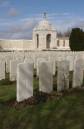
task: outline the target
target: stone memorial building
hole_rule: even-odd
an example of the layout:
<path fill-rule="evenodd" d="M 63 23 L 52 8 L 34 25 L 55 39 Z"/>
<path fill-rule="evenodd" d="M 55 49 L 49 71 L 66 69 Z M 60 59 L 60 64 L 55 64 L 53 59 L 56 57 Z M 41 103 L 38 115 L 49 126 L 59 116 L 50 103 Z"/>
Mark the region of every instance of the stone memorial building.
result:
<path fill-rule="evenodd" d="M 50 24 L 50 23 L 46 17 L 46 14 L 44 14 L 44 16 L 43 20 L 40 21 L 33 30 L 32 35 L 32 40 L 27 40 L 23 39 L 25 40 L 19 39 L 21 40 L 11 40 L 1 39 L 0 42 L 0 49 L 5 50 L 70 50 L 69 43 L 69 38 L 64 38 L 66 37 L 60 38 L 57 36 L 57 32 L 55 28 L 54 28 L 52 24 Z"/>

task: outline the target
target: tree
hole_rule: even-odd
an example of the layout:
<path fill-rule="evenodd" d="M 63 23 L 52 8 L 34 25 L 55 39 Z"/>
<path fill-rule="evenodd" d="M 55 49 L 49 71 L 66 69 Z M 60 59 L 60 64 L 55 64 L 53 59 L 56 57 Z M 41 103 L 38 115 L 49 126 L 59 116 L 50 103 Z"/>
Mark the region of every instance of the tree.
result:
<path fill-rule="evenodd" d="M 69 44 L 72 51 L 84 51 L 84 33 L 82 29 L 78 28 L 73 28 L 71 34 L 70 33 Z"/>

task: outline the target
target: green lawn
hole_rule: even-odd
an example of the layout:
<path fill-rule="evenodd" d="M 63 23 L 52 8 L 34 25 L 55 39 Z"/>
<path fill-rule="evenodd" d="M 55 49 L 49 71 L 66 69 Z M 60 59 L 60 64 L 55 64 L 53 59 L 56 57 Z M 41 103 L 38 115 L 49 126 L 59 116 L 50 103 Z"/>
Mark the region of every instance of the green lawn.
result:
<path fill-rule="evenodd" d="M 64 96 L 57 96 L 57 95 L 55 91 L 52 93 L 52 97 L 48 98 L 46 101 L 47 102 L 40 102 L 39 104 L 35 105 L 25 105 L 23 104 L 15 106 L 11 105 L 10 105 L 6 102 L 11 101 L 15 101 L 16 97 L 16 90 L 15 81 L 14 83 L 6 82 L 6 84 L 1 81 L 0 84 L 0 129 L 84 129 L 84 90 L 78 90 L 76 89 L 70 92 L 66 92 L 62 95 Z M 35 82 L 34 81 L 34 85 L 36 85 L 39 83 Z"/>

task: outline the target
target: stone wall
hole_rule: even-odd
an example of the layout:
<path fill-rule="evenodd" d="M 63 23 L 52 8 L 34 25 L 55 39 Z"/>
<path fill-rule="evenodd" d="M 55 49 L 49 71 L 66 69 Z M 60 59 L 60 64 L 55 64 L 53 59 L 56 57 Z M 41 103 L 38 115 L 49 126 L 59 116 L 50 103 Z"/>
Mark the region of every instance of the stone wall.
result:
<path fill-rule="evenodd" d="M 33 49 L 32 40 L 0 40 L 0 48 L 4 50 L 32 50 Z"/>
<path fill-rule="evenodd" d="M 39 50 L 46 49 L 46 44 L 44 44 L 44 41 L 40 39 L 41 40 L 41 44 L 38 45 L 42 45 L 38 47 L 40 48 L 37 48 L 34 42 L 36 41 L 32 40 L 0 40 L 0 49 L 5 50 Z M 56 39 L 52 39 L 55 40 L 55 41 L 52 42 L 56 42 L 52 45 L 52 43 L 50 44 L 50 48 L 49 49 L 65 50 L 70 50 L 69 45 L 69 40 L 68 39 L 62 40 L 64 39 L 58 39 L 56 40 Z M 58 40 L 59 40 L 59 47 L 57 44 L 57 40 Z M 46 43 L 46 40 L 45 41 Z"/>

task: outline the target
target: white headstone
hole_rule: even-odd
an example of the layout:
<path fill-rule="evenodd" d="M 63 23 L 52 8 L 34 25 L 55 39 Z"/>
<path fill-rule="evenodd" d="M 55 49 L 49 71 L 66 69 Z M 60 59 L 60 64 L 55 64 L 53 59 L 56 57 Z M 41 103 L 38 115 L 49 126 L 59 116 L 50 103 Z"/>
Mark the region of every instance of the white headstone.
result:
<path fill-rule="evenodd" d="M 54 56 L 50 57 L 49 56 L 49 61 L 50 61 L 52 65 L 53 75 L 55 75 L 56 71 L 56 60 Z"/>
<path fill-rule="evenodd" d="M 23 60 L 11 60 L 10 63 L 10 81 L 15 81 L 17 78 L 17 66 L 18 64 L 23 62 Z"/>
<path fill-rule="evenodd" d="M 83 83 L 83 76 L 84 64 L 84 60 L 80 59 L 77 59 L 74 65 L 73 79 L 73 88 L 77 87 L 81 87 Z"/>
<path fill-rule="evenodd" d="M 68 89 L 69 87 L 69 62 L 67 61 L 61 61 L 57 62 L 57 90 L 58 92 L 64 90 L 64 89 Z"/>
<path fill-rule="evenodd" d="M 10 60 L 14 59 L 12 57 L 12 55 L 8 55 L 4 58 L 6 58 L 6 72 L 9 73 L 10 71 Z"/>
<path fill-rule="evenodd" d="M 51 67 L 51 63 L 48 61 L 42 61 L 44 62 L 39 62 L 39 90 L 45 93 L 51 93 L 53 89 L 53 76 Z"/>
<path fill-rule="evenodd" d="M 0 61 L 0 80 L 5 79 L 5 62 L 4 61 Z"/>
<path fill-rule="evenodd" d="M 23 63 L 18 65 L 17 72 L 17 101 L 20 102 L 27 99 L 32 96 L 33 96 L 33 72 L 34 64 L 31 62 L 27 63 Z"/>
<path fill-rule="evenodd" d="M 36 74 L 38 78 L 39 74 L 39 63 L 44 61 L 48 61 L 47 60 L 46 58 L 38 58 L 36 64 Z"/>

